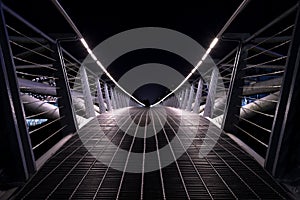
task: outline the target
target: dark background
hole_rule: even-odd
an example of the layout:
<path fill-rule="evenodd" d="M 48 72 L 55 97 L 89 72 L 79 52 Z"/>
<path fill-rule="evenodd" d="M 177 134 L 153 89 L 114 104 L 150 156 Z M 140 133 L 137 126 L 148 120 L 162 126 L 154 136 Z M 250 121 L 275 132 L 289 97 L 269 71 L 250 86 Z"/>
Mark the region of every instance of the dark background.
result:
<path fill-rule="evenodd" d="M 81 1 L 59 0 L 61 4 L 77 26 L 87 41 L 90 47 L 94 47 L 110 36 L 129 29 L 148 26 L 170 28 L 183 33 L 191 37 L 200 43 L 204 48 L 208 47 L 210 43 L 242 1 L 240 0 L 217 0 L 195 1 L 140 1 L 136 2 L 128 1 L 101 1 L 89 0 Z M 6 0 L 4 3 L 46 33 L 53 37 L 63 37 L 76 35 L 61 15 L 56 9 L 50 0 Z M 295 4 L 297 0 L 272 0 L 252 0 L 245 9 L 232 24 L 226 32 L 241 33 L 253 33 Z M 150 50 L 140 50 L 126 54 L 122 56 L 109 66 L 108 70 L 111 74 L 117 80 L 130 69 L 138 65 L 149 62 L 157 62 L 168 65 L 174 68 L 184 75 L 188 74 L 192 68 L 186 61 L 176 55 L 158 50 L 148 49 Z M 152 103 L 166 93 L 165 88 L 156 86 L 150 87 L 148 86 L 140 89 L 135 95 L 141 100 L 148 99 Z M 216 60 L 221 59 L 227 53 L 233 49 L 235 44 L 228 42 L 220 42 L 211 54 L 212 58 Z M 79 42 L 74 42 L 64 46 L 81 61 L 88 55 Z M 155 96 L 151 99 L 145 96 Z"/>

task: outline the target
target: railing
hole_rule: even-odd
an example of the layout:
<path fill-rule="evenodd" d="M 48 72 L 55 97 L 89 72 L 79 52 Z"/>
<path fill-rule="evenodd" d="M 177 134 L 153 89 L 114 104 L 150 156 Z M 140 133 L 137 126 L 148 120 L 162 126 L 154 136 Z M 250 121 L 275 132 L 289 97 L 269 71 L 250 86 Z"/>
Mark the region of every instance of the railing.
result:
<path fill-rule="evenodd" d="M 119 90 L 112 84 L 106 81 L 102 80 L 104 77 L 99 74 L 88 67 L 83 64 L 79 63 L 71 57 L 63 53 L 63 59 L 65 63 L 68 82 L 70 87 L 73 106 L 76 116 L 77 123 L 80 127 L 85 124 L 89 118 L 94 117 L 99 114 L 129 106 L 134 104 L 123 92 Z"/>
<path fill-rule="evenodd" d="M 36 160 L 44 154 L 61 139 L 65 136 L 63 133 L 69 124 L 63 124 L 59 122 L 66 116 L 59 113 L 64 107 L 64 105 L 59 105 L 57 101 L 63 97 L 58 95 L 59 91 L 63 89 L 57 84 L 60 78 L 57 74 L 58 69 L 54 63 L 57 62 L 55 44 L 53 40 L 50 41 L 49 38 L 42 35 L 30 24 L 8 8 L 6 8 L 6 27 L 7 29 L 14 62 L 18 79 L 18 83 L 20 90 L 20 94 L 25 112 L 25 116 L 33 150 Z"/>
<path fill-rule="evenodd" d="M 67 126 L 75 126 L 84 124 L 88 118 L 96 116 L 98 114 L 115 109 L 129 106 L 129 99 L 121 92 L 100 79 L 100 77 L 87 67 L 83 66 L 78 60 L 61 47 L 65 39 L 54 40 L 29 23 L 24 19 L 9 9 L 5 7 L 7 12 L 6 20 L 7 22 L 6 26 L 9 34 L 9 41 L 12 51 L 17 74 L 21 97 L 26 115 L 26 120 L 34 154 L 36 159 L 40 157 L 66 135 Z M 65 113 L 66 107 L 69 103 L 65 95 L 70 93 L 70 101 L 74 106 L 66 109 L 74 108 L 75 125 L 68 122 L 73 119 Z M 17 29 L 22 26 L 22 30 Z M 69 118 L 67 121 L 63 118 Z M 61 70 L 61 73 L 56 72 Z"/>
<path fill-rule="evenodd" d="M 16 175 L 9 180 L 19 180 L 24 181 L 38 168 L 74 133 L 86 123 L 90 118 L 102 113 L 116 109 L 129 106 L 134 104 L 125 94 L 112 85 L 102 80 L 105 77 L 95 73 L 87 67 L 63 48 L 64 42 L 76 42 L 74 38 L 58 38 L 54 39 L 50 37 L 9 8 L 0 3 L 0 8 L 3 13 L 1 20 L 4 28 L 2 34 L 8 37 L 2 37 L 1 46 L 6 44 L 8 48 L 3 61 L 11 65 L 14 70 L 9 74 L 2 70 L 1 72 L 6 79 L 12 77 L 11 84 L 15 84 L 14 97 L 20 102 L 12 102 L 6 98 L 8 104 L 15 103 L 14 107 L 20 109 L 16 111 L 13 109 L 8 109 L 12 115 L 17 115 L 17 121 L 12 121 L 16 130 L 16 138 L 4 138 L 8 141 L 11 140 L 15 146 L 9 146 L 6 148 L 13 148 L 15 152 L 11 152 L 3 149 L 1 158 L 11 158 L 7 160 L 0 161 L 1 174 L 9 173 Z M 17 154 L 24 159 L 25 163 L 20 162 Z M 20 125 L 24 124 L 24 131 L 19 134 L 21 131 Z M 7 85 L 7 88 L 13 89 L 12 85 Z M 18 146 L 21 142 L 23 146 Z M 19 147 L 21 149 L 16 154 Z"/>
<path fill-rule="evenodd" d="M 285 66 L 288 55 L 288 50 L 291 43 L 295 20 L 296 12 L 295 6 L 293 9 L 288 11 L 277 18 L 272 22 L 255 33 L 246 40 L 243 45 L 247 57 L 243 59 L 245 63 L 237 77 L 235 73 L 235 78 L 231 77 L 231 80 L 239 78 L 241 80 L 241 84 L 239 85 L 241 92 L 238 96 L 240 105 L 235 105 L 240 111 L 239 113 L 235 113 L 234 116 L 237 119 L 233 125 L 235 129 L 234 134 L 245 143 L 258 153 L 261 157 L 265 158 L 272 130 L 272 126 L 274 121 L 275 112 L 279 99 L 282 82 L 285 71 Z M 232 65 L 225 65 L 232 70 Z"/>
<path fill-rule="evenodd" d="M 166 100 L 163 105 L 174 107 L 200 114 L 211 119 L 226 131 L 233 134 L 245 143 L 264 159 L 267 151 L 274 120 L 275 112 L 279 99 L 280 93 L 286 62 L 294 28 L 297 6 L 294 6 L 262 28 L 253 34 L 224 34 L 218 48 L 222 48 L 222 43 L 233 41 L 239 45 L 227 55 L 217 63 L 217 82 L 213 78 L 213 70 L 215 66 L 211 66 L 212 70 L 208 71 L 196 80 L 190 80 L 190 84 L 182 87 L 181 91 Z M 217 83 L 215 87 L 209 88 L 212 83 Z M 211 108 L 212 112 L 208 112 Z"/>

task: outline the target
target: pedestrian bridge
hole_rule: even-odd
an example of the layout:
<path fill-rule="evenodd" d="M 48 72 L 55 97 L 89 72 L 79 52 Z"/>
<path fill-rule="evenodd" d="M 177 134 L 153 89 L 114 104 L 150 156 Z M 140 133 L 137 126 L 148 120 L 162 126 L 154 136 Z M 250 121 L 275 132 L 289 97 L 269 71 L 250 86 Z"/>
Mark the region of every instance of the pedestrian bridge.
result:
<path fill-rule="evenodd" d="M 58 2 L 53 0 L 55 10 L 70 26 L 76 35 L 76 39 L 50 36 L 0 0 L 0 57 L 1 61 L 0 82 L 1 100 L 0 113 L 2 121 L 0 136 L 0 199 L 296 199 L 300 198 L 299 170 L 300 160 L 298 112 L 299 114 L 299 60 L 300 44 L 299 3 L 283 11 L 257 30 L 235 33 L 228 32 L 228 28 L 247 7 L 249 0 L 244 0 L 229 19 L 207 48 L 197 47 L 188 39 L 180 45 L 162 46 L 186 56 L 193 65 L 167 71 L 164 64 L 149 63 L 134 67 L 116 78 L 108 66 L 113 62 L 113 56 L 101 58 L 104 53 L 90 47 L 73 20 Z M 149 46 L 164 45 L 166 40 L 173 45 L 171 39 L 183 34 L 170 30 L 156 28 L 145 28 L 126 32 L 126 37 L 111 37 L 132 44 Z M 147 99 L 151 94 L 148 80 L 156 80 L 162 92 L 152 103 Z M 158 40 L 135 38 L 134 42 L 128 40 L 130 34 L 142 33 L 155 33 Z M 71 52 L 78 47 L 88 56 L 84 60 L 76 58 Z M 210 53 L 224 47 L 227 53 L 224 57 L 216 59 Z M 118 44 L 126 44 L 121 42 L 108 50 L 121 57 Z M 191 46 L 196 47 L 191 50 L 195 55 L 187 55 L 185 49 Z M 129 50 L 123 54 L 136 50 L 134 46 L 125 46 Z M 136 72 L 135 77 L 127 74 L 132 71 Z M 148 42 L 159 41 L 155 45 Z M 233 46 L 228 47 L 226 42 Z"/>

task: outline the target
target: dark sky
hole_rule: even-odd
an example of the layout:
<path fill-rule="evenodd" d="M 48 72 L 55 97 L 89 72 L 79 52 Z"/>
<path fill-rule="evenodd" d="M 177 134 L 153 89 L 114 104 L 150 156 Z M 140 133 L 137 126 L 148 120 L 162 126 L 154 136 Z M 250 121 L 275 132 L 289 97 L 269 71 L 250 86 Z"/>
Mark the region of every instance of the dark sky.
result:
<path fill-rule="evenodd" d="M 242 1 L 240 0 L 218 0 L 184 1 L 140 1 L 136 2 L 126 1 L 101 1 L 89 0 L 81 1 L 61 0 L 59 1 L 73 20 L 91 47 L 92 48 L 107 38 L 120 32 L 134 28 L 151 26 L 168 28 L 179 31 L 191 37 L 199 42 L 203 47 L 207 48 L 212 40 Z M 3 2 L 23 16 L 46 33 L 52 35 L 59 33 L 70 34 L 75 34 L 52 4 L 51 0 L 6 0 Z M 297 0 L 252 0 L 247 7 L 233 23 L 226 32 L 242 32 L 253 33 L 274 18 L 295 4 Z M 190 66 L 182 60 L 171 55 L 166 52 L 140 51 L 130 53 L 116 60 L 108 71 L 117 79 L 130 68 L 140 64 L 149 62 L 156 59 L 160 63 L 172 65 L 185 75 L 190 71 Z M 229 42 L 220 42 L 216 48 L 211 54 L 214 59 L 220 59 L 233 48 Z M 80 59 L 85 58 L 86 53 L 78 42 L 68 46 L 70 51 Z M 158 91 L 155 95 L 160 96 L 165 91 Z M 125 66 L 124 70 L 120 70 L 120 65 Z M 147 85 L 147 92 L 151 91 Z M 177 62 L 168 62 L 173 59 Z M 179 65 L 187 67 L 178 68 Z M 158 90 L 156 85 L 153 90 Z M 143 90 L 141 90 L 141 96 L 143 96 Z"/>

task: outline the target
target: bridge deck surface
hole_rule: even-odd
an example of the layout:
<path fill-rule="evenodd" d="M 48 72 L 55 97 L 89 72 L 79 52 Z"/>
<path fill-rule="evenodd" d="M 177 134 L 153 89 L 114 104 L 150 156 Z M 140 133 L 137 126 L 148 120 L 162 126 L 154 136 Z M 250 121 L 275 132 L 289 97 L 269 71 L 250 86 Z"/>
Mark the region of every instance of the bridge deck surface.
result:
<path fill-rule="evenodd" d="M 171 108 L 135 108 L 131 107 L 100 115 L 86 125 L 75 135 L 55 154 L 46 163 L 18 193 L 17 199 L 149 199 L 260 199 L 283 199 L 288 198 L 285 192 L 265 171 L 262 167 L 228 137 L 206 119 L 194 114 Z M 124 156 L 122 152 L 130 152 Z"/>

